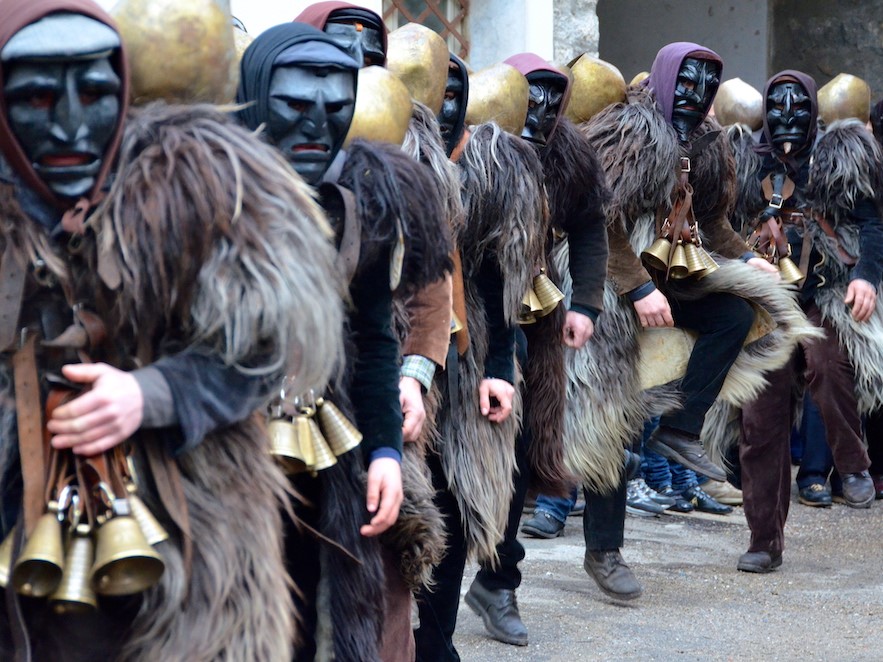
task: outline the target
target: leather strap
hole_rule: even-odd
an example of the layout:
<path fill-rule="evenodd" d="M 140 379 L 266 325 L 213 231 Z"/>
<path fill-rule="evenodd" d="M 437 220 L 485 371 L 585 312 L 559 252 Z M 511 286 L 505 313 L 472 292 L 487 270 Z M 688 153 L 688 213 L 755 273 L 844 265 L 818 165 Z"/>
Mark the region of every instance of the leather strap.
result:
<path fill-rule="evenodd" d="M 469 335 L 468 314 L 466 309 L 465 290 L 461 257 L 458 249 L 455 249 L 452 254 L 453 265 L 454 267 L 452 275 L 452 305 L 453 311 L 461 323 L 463 328 L 455 334 L 457 351 L 461 356 L 465 354 L 469 347 L 470 342 Z"/>
<path fill-rule="evenodd" d="M 22 346 L 12 358 L 14 374 L 19 451 L 23 484 L 23 518 L 26 537 L 30 535 L 36 522 L 45 510 L 44 492 L 46 477 L 46 451 L 44 447 L 39 386 L 35 350 L 35 335 L 29 334 Z"/>
<path fill-rule="evenodd" d="M 837 235 L 834 229 L 828 221 L 824 217 L 819 214 L 814 214 L 814 218 L 824 233 L 834 241 L 841 259 L 846 266 L 854 266 L 858 261 L 858 259 L 852 256 L 847 252 L 843 248 Z"/>
<path fill-rule="evenodd" d="M 459 357 L 457 343 L 450 342 L 445 368 L 446 372 L 449 396 L 450 419 L 452 424 L 452 428 L 456 431 L 459 425 Z"/>
<path fill-rule="evenodd" d="M 146 430 L 141 430 L 140 435 L 145 437 L 143 445 L 149 468 L 162 506 L 181 533 L 182 541 L 182 550 L 185 572 L 188 582 L 192 567 L 193 547 L 192 535 L 189 520 L 189 512 L 178 465 L 163 446 L 160 440 Z"/>
<path fill-rule="evenodd" d="M 804 230 L 801 252 L 800 262 L 798 267 L 801 273 L 805 275 L 797 282 L 798 288 L 802 288 L 809 274 L 809 266 L 812 248 L 812 240 L 809 231 Z"/>
<path fill-rule="evenodd" d="M 340 273 L 344 276 L 347 286 L 351 283 L 359 263 L 361 244 L 361 222 L 357 212 L 356 202 L 353 193 L 347 189 L 334 183 L 326 182 L 321 185 L 319 191 L 327 211 L 329 207 L 330 198 L 334 197 L 342 211 L 342 230 L 339 243 L 337 263 Z"/>
<path fill-rule="evenodd" d="M 6 351 L 12 348 L 18 339 L 18 323 L 24 290 L 26 270 L 26 265 L 18 250 L 14 250 L 11 242 L 7 241 L 0 263 L 0 351 Z"/>

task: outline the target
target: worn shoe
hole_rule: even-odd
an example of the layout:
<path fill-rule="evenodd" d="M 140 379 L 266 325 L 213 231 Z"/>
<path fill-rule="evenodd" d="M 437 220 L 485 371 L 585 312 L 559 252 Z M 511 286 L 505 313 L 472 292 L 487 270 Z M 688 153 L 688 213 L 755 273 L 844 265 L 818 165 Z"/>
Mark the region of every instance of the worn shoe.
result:
<path fill-rule="evenodd" d="M 564 523 L 558 520 L 550 514 L 542 510 L 537 510 L 532 517 L 524 522 L 521 527 L 521 532 L 529 536 L 537 538 L 552 539 L 561 535 L 565 527 Z"/>
<path fill-rule="evenodd" d="M 853 473 L 841 474 L 843 500 L 846 505 L 853 508 L 868 508 L 875 499 L 875 492 L 874 483 L 868 471 L 864 471 L 857 473 Z"/>
<path fill-rule="evenodd" d="M 875 499 L 879 500 L 883 499 L 883 475 L 877 475 L 872 477 L 874 482 L 875 492 Z"/>
<path fill-rule="evenodd" d="M 586 550 L 584 561 L 584 569 L 595 581 L 600 589 L 606 594 L 611 597 L 624 600 L 636 599 L 642 594 L 643 590 L 630 568 L 624 561 L 618 549 L 611 550 Z"/>
<path fill-rule="evenodd" d="M 825 485 L 814 483 L 798 490 L 798 502 L 804 505 L 814 507 L 830 507 L 832 503 L 832 496 L 829 490 Z"/>
<path fill-rule="evenodd" d="M 645 444 L 645 447 L 663 456 L 714 480 L 726 481 L 726 472 L 709 460 L 698 438 L 693 438 L 686 433 L 663 427 L 658 427 L 651 435 Z"/>
<path fill-rule="evenodd" d="M 465 601 L 472 611 L 482 618 L 485 627 L 494 639 L 511 645 L 524 646 L 528 645 L 528 632 L 521 619 L 514 590 L 506 589 L 488 590 L 475 580 L 471 585 L 465 596 Z"/>
<path fill-rule="evenodd" d="M 753 552 L 749 551 L 741 555 L 737 564 L 737 570 L 745 572 L 758 573 L 768 573 L 782 565 L 782 553 L 762 551 Z"/>
<path fill-rule="evenodd" d="M 645 497 L 667 509 L 671 507 L 675 504 L 676 500 L 669 496 L 660 494 L 659 492 L 650 487 L 643 478 L 639 478 L 634 480 L 637 486 L 637 490 Z"/>
<path fill-rule="evenodd" d="M 711 497 L 699 486 L 694 486 L 687 489 L 682 492 L 683 497 L 691 503 L 696 510 L 707 513 L 719 515 L 723 515 L 731 513 L 734 509 L 730 506 L 726 505 L 720 503 Z"/>
<path fill-rule="evenodd" d="M 675 504 L 667 509 L 669 510 L 682 513 L 692 512 L 694 509 L 693 505 L 680 494 L 675 492 L 671 486 L 667 486 L 660 490 L 659 494 L 675 499 Z"/>
<path fill-rule="evenodd" d="M 720 481 L 710 480 L 702 485 L 703 491 L 720 503 L 728 505 L 737 506 L 742 505 L 743 501 L 743 496 L 742 492 L 727 481 Z"/>
<path fill-rule="evenodd" d="M 661 514 L 665 511 L 665 507 L 657 503 L 641 490 L 641 485 L 646 486 L 643 479 L 635 479 L 628 482 L 627 486 L 626 505 L 638 510 L 642 510 L 657 515 Z"/>

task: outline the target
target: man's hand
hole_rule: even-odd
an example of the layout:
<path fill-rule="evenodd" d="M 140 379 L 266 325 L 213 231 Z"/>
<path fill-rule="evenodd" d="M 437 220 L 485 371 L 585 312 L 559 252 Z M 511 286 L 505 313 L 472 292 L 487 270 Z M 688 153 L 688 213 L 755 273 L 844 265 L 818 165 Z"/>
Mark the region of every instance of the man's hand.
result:
<path fill-rule="evenodd" d="M 852 307 L 852 318 L 860 323 L 869 320 L 875 309 L 877 292 L 875 287 L 867 281 L 862 279 L 854 279 L 849 284 L 844 300 L 845 304 Z"/>
<path fill-rule="evenodd" d="M 143 395 L 137 381 L 131 374 L 102 363 L 66 365 L 62 369 L 64 376 L 75 383 L 93 384 L 91 389 L 73 400 L 54 410 L 51 420 L 47 424 L 47 429 L 53 433 L 52 444 L 56 449 L 71 448 L 75 453 L 87 456 L 94 456 L 125 441 L 140 427 L 143 415 Z"/>
<path fill-rule="evenodd" d="M 367 497 L 366 506 L 369 513 L 374 513 L 370 523 L 362 526 L 359 530 L 363 536 L 370 537 L 381 534 L 394 524 L 397 519 L 403 498 L 401 468 L 399 462 L 392 458 L 377 458 L 370 463 L 367 475 Z"/>
<path fill-rule="evenodd" d="M 491 422 L 502 423 L 511 414 L 514 391 L 513 385 L 503 379 L 486 378 L 480 383 L 479 390 L 480 408 L 481 414 L 487 417 Z M 491 398 L 495 399 L 497 403 L 491 404 Z"/>
<path fill-rule="evenodd" d="M 591 337 L 594 330 L 594 326 L 591 318 L 585 315 L 575 311 L 568 311 L 563 329 L 563 341 L 566 346 L 576 349 L 580 349 Z"/>
<path fill-rule="evenodd" d="M 641 325 L 646 328 L 649 327 L 655 328 L 668 327 L 673 327 L 674 323 L 671 312 L 670 306 L 668 300 L 662 292 L 657 289 L 638 301 L 633 302 L 634 308 L 638 314 Z"/>
<path fill-rule="evenodd" d="M 777 280 L 781 280 L 781 274 L 778 268 L 763 258 L 755 257 L 747 260 L 745 263 L 759 270 L 775 275 Z"/>
<path fill-rule="evenodd" d="M 424 405 L 421 385 L 419 381 L 411 377 L 401 377 L 399 386 L 400 390 L 400 400 L 403 416 L 402 434 L 404 442 L 416 442 L 421 432 L 426 416 Z"/>

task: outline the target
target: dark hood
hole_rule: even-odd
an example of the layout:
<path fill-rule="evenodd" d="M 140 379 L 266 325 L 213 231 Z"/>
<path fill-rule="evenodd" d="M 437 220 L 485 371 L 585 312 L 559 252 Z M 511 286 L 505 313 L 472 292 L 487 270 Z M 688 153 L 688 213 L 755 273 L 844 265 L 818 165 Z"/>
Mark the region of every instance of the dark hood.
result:
<path fill-rule="evenodd" d="M 763 92 L 763 123 L 761 145 L 764 151 L 773 151 L 767 119 L 767 98 L 772 87 L 779 83 L 786 82 L 796 82 L 803 86 L 810 98 L 811 106 L 811 116 L 808 137 L 805 145 L 799 150 L 788 155 L 788 160 L 793 161 L 812 149 L 816 139 L 818 124 L 818 109 L 817 84 L 811 76 L 802 72 L 794 70 L 783 70 L 770 78 L 765 85 Z"/>
<path fill-rule="evenodd" d="M 92 0 L 2 0 L 4 19 L 0 24 L 0 51 L 15 34 L 28 25 L 53 13 L 62 12 L 81 14 L 105 24 L 118 32 L 116 25 L 111 17 Z M 10 166 L 20 178 L 44 200 L 60 210 L 70 208 L 70 202 L 57 196 L 37 175 L 19 143 L 12 134 L 7 119 L 8 112 L 4 95 L 0 92 L 0 149 Z M 94 202 L 108 176 L 121 140 L 125 115 L 129 104 L 129 75 L 125 53 L 125 43 L 111 59 L 115 70 L 121 81 L 120 120 L 103 159 L 103 164 L 89 197 Z M 0 61 L 0 91 L 5 85 L 5 72 Z"/>
<path fill-rule="evenodd" d="M 293 21 L 304 23 L 323 30 L 331 18 L 350 19 L 370 23 L 380 31 L 384 55 L 388 52 L 388 31 L 381 17 L 373 11 L 350 3 L 337 0 L 329 0 L 313 4 L 302 11 Z M 386 66 L 386 60 L 384 56 L 383 66 Z"/>
<path fill-rule="evenodd" d="M 462 84 L 462 102 L 455 126 L 446 144 L 446 151 L 449 157 L 459 144 L 465 130 L 467 106 L 468 104 L 469 80 L 466 64 L 457 56 L 449 52 L 449 61 L 455 63 L 459 68 L 459 78 Z"/>
<path fill-rule="evenodd" d="M 529 74 L 537 72 L 545 72 L 561 78 L 564 82 L 564 92 L 555 125 L 547 137 L 547 140 L 551 140 L 560 121 L 565 113 L 571 92 L 571 82 L 569 76 L 539 56 L 533 53 L 522 53 L 507 58 L 504 62 L 515 68 L 526 77 Z"/>
<path fill-rule="evenodd" d="M 674 42 L 663 47 L 657 54 L 652 66 L 650 75 L 642 84 L 648 88 L 654 94 L 657 104 L 661 107 L 666 123 L 671 124 L 677 78 L 684 60 L 689 57 L 714 61 L 723 66 L 721 58 L 713 51 L 696 43 L 688 42 Z"/>

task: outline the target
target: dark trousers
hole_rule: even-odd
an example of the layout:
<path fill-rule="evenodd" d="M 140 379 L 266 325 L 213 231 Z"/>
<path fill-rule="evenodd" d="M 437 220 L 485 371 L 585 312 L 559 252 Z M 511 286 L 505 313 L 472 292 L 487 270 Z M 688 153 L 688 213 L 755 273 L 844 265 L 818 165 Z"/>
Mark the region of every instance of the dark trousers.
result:
<path fill-rule="evenodd" d="M 803 418 L 800 425 L 803 438 L 803 451 L 796 479 L 798 487 L 802 489 L 812 484 L 826 484 L 833 465 L 833 456 L 826 438 L 824 424 L 820 410 L 807 392 L 804 398 Z"/>
<path fill-rule="evenodd" d="M 755 314 L 750 304 L 742 298 L 726 293 L 716 293 L 694 301 L 679 299 L 675 294 L 666 292 L 676 326 L 697 332 L 699 336 L 691 354 L 681 386 L 684 397 L 684 403 L 681 409 L 661 417 L 660 425 L 689 433 L 698 436 L 701 432 L 705 416 L 717 397 L 730 368 L 737 358 L 754 320 Z"/>
<path fill-rule="evenodd" d="M 868 443 L 868 454 L 871 462 L 870 469 L 871 473 L 875 476 L 883 475 L 883 410 L 877 410 L 868 416 L 866 422 L 866 435 Z"/>
<path fill-rule="evenodd" d="M 751 532 L 749 551 L 781 551 L 784 546 L 783 532 L 790 501 L 790 433 L 792 425 L 792 386 L 796 372 L 803 369 L 810 394 L 819 410 L 836 467 L 841 474 L 865 471 L 871 463 L 862 442 L 862 427 L 854 391 L 854 372 L 831 327 L 822 322 L 818 308 L 811 303 L 806 312 L 809 320 L 825 331 L 825 339 L 810 343 L 798 350 L 786 366 L 767 376 L 769 384 L 757 400 L 743 408 L 740 453 L 744 510 Z"/>

